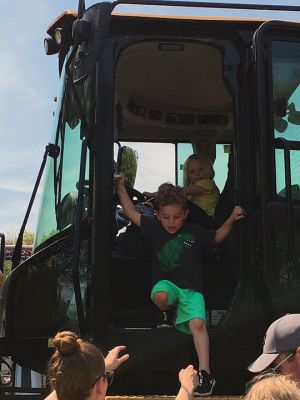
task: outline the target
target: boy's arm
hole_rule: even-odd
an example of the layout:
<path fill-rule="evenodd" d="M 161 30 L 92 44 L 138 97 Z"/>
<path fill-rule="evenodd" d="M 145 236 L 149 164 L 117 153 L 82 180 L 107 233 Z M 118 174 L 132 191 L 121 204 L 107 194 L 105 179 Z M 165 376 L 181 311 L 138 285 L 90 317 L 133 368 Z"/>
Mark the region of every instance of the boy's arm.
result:
<path fill-rule="evenodd" d="M 232 213 L 230 216 L 221 227 L 216 230 L 215 240 L 215 244 L 222 242 L 230 232 L 235 221 L 239 220 L 245 217 L 245 212 L 243 208 L 239 206 L 235 206 Z"/>
<path fill-rule="evenodd" d="M 141 214 L 137 211 L 136 210 L 127 192 L 125 185 L 125 181 L 124 176 L 122 176 L 116 180 L 116 184 L 117 192 L 119 196 L 122 207 L 126 216 L 135 224 L 140 227 L 141 225 Z"/>

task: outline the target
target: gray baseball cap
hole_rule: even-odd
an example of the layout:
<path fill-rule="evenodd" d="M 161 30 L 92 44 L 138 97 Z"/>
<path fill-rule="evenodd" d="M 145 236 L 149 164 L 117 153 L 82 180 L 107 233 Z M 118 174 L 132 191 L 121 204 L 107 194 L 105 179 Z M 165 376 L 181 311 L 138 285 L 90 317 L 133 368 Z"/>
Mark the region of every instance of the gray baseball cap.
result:
<path fill-rule="evenodd" d="M 286 315 L 278 319 L 271 324 L 266 333 L 263 349 L 263 354 L 254 361 L 248 368 L 248 370 L 255 373 L 260 372 L 268 367 L 277 357 L 280 354 L 287 351 L 294 350 L 300 346 L 300 314 L 286 314 Z"/>

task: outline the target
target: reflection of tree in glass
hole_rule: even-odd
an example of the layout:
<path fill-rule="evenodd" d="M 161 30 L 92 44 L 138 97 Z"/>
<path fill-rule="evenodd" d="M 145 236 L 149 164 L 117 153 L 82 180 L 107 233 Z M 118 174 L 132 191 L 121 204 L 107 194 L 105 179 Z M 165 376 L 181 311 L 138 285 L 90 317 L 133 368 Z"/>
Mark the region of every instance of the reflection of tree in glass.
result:
<path fill-rule="evenodd" d="M 46 241 L 46 240 L 50 238 L 56 234 L 60 232 L 59 231 L 55 229 L 51 231 L 47 234 L 44 234 L 42 238 L 41 243 Z"/>
<path fill-rule="evenodd" d="M 268 274 L 268 282 L 276 294 L 280 293 L 280 298 L 276 299 L 281 303 L 279 307 L 283 307 L 283 312 L 293 312 L 290 308 L 293 307 L 295 312 L 300 300 L 300 248 L 295 245 L 294 253 L 294 257 L 292 257 L 291 251 L 288 247 L 288 235 L 286 223 L 278 223 L 274 225 L 274 248 L 272 264 L 272 269 Z M 295 244 L 300 238 L 300 233 L 299 229 L 294 229 L 293 236 Z M 289 310 L 284 310 L 285 305 L 289 305 Z"/>
<path fill-rule="evenodd" d="M 297 109 L 299 108 L 299 89 L 300 79 L 299 66 L 299 62 L 298 58 L 294 59 L 295 58 L 286 59 L 288 58 L 282 58 L 281 51 L 283 45 L 278 42 L 273 44 L 273 50 L 274 52 L 272 62 L 273 92 L 273 100 L 276 107 L 276 103 L 286 104 L 286 110 L 281 106 L 277 112 L 275 106 L 274 121 L 274 126 L 277 132 L 284 133 L 288 127 L 288 123 L 299 125 L 300 123 L 300 113 Z M 299 44 L 295 47 L 299 49 Z M 288 46 L 296 46 L 292 44 Z"/>
<path fill-rule="evenodd" d="M 44 251 L 35 255 L 21 266 L 21 271 L 18 272 L 18 279 L 14 295 L 14 299 L 18 307 L 18 315 L 14 319 L 17 332 L 24 335 L 49 335 L 60 329 L 77 329 L 78 325 L 76 307 L 74 300 L 73 269 L 73 238 L 71 237 L 63 241 L 56 243 Z M 84 308 L 86 308 L 86 289 L 90 284 L 91 278 L 89 250 L 88 252 L 89 243 L 87 239 L 81 243 L 81 247 L 79 271 L 79 279 L 82 290 Z"/>

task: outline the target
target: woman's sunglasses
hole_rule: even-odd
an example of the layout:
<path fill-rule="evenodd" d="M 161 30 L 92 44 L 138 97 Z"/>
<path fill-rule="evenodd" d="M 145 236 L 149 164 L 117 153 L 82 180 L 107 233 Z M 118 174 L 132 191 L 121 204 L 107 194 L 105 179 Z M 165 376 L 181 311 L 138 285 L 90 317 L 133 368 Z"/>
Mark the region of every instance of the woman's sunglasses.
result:
<path fill-rule="evenodd" d="M 104 375 L 100 375 L 98 378 L 94 380 L 91 386 L 94 387 L 97 382 L 98 381 L 102 378 L 105 378 L 107 381 L 108 386 L 110 386 L 112 384 L 114 376 L 114 371 L 107 370 Z"/>

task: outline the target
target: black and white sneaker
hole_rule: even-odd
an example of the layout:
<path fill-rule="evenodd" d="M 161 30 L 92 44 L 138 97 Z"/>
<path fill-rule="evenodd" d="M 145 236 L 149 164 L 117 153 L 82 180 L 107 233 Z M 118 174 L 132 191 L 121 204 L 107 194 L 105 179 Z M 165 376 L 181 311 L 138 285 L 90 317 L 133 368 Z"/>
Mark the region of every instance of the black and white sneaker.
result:
<path fill-rule="evenodd" d="M 158 311 L 156 317 L 156 327 L 159 328 L 171 328 L 173 325 L 173 320 L 174 314 L 173 310 L 170 310 L 166 311 Z"/>
<path fill-rule="evenodd" d="M 209 374 L 204 370 L 200 370 L 202 371 L 199 371 L 199 384 L 194 393 L 195 396 L 207 396 L 211 395 L 214 387 L 216 383 L 216 380 Z"/>

